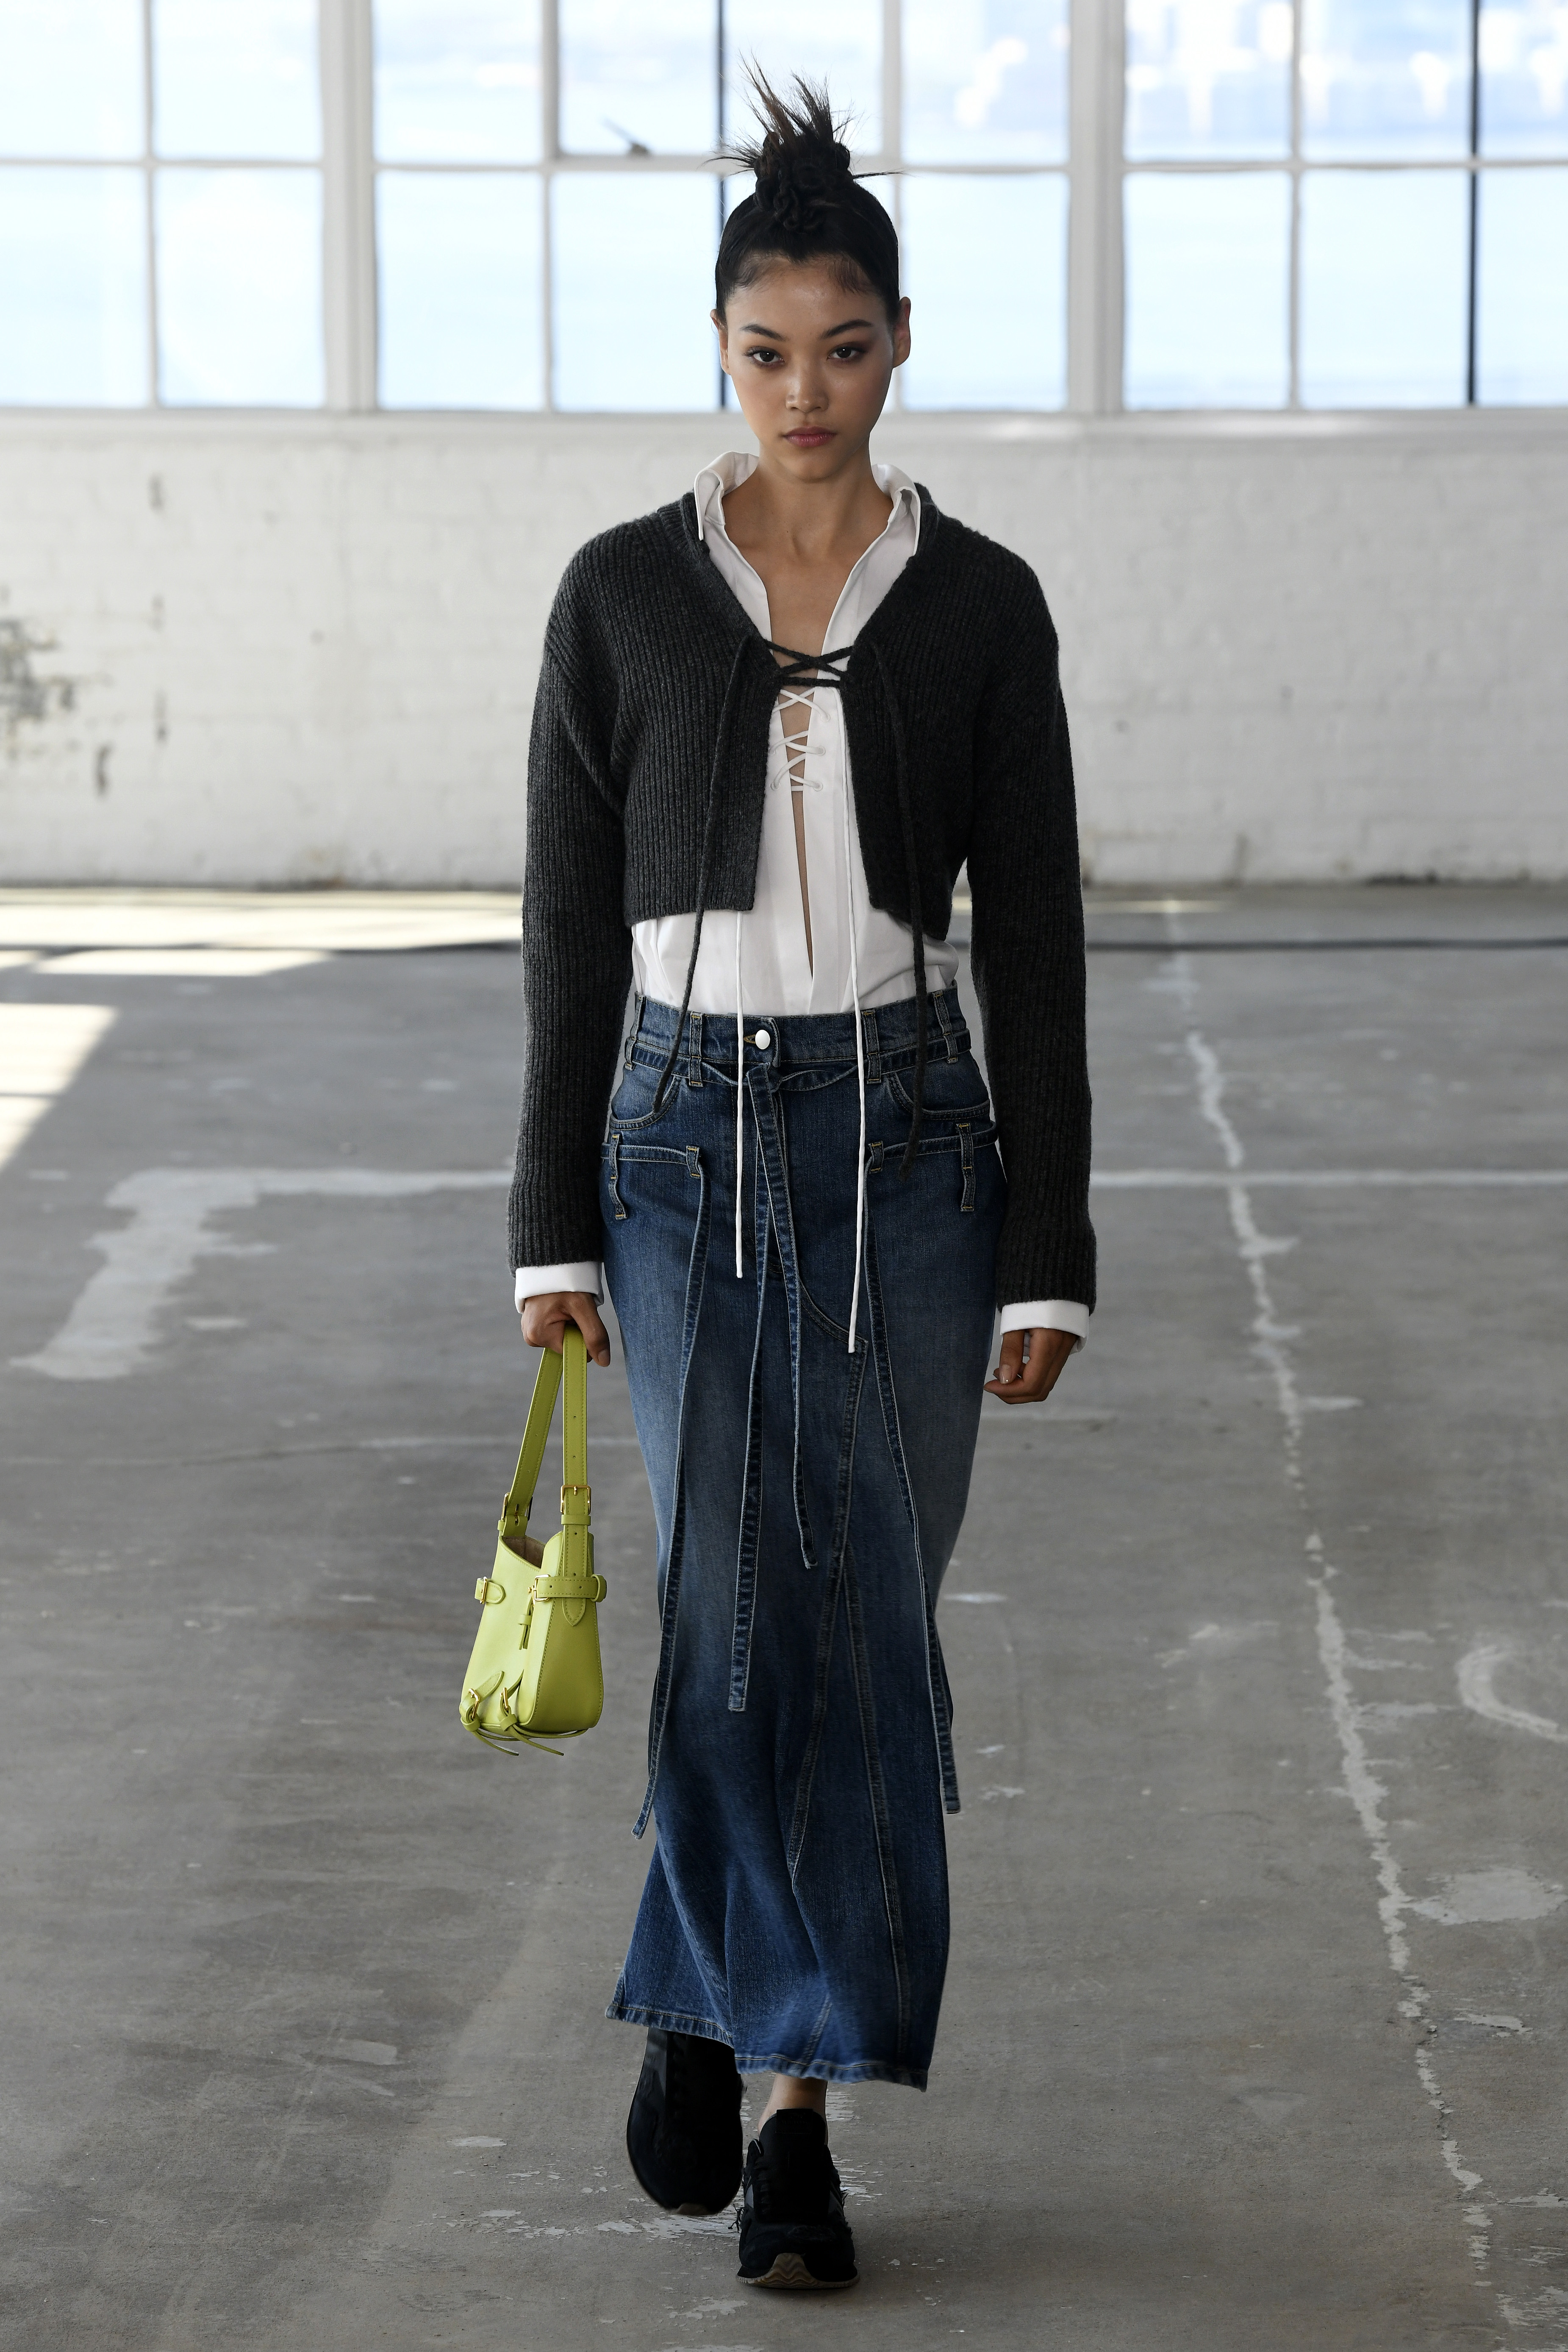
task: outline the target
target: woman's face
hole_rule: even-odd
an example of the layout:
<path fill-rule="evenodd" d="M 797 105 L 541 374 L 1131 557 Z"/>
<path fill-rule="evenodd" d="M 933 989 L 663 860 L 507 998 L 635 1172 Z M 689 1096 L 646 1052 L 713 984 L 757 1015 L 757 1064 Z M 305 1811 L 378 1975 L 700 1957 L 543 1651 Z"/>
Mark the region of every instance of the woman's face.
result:
<path fill-rule="evenodd" d="M 865 289 L 845 287 L 826 264 L 779 262 L 731 295 L 727 315 L 714 310 L 722 365 L 734 384 L 741 409 L 759 445 L 763 459 L 802 483 L 830 479 L 863 452 L 885 404 L 893 370 L 910 352 L 909 299 L 901 299 L 895 320 L 889 322 L 879 297 Z"/>

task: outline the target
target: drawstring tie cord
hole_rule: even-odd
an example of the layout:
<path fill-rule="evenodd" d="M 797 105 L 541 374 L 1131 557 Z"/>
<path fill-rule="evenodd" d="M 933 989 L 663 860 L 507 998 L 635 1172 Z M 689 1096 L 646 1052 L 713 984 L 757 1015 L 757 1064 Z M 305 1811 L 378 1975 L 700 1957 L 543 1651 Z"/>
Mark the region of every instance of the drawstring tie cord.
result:
<path fill-rule="evenodd" d="M 661 1110 L 673 1069 L 681 1046 L 700 943 L 710 881 L 718 808 L 718 783 L 731 730 L 732 715 L 749 640 L 743 636 L 737 646 L 721 706 L 705 810 L 693 933 L 682 995 L 668 1052 L 655 1091 L 653 1111 Z M 738 1059 L 742 1047 L 737 1035 Z"/>
<path fill-rule="evenodd" d="M 848 781 L 842 797 L 846 890 L 852 1003 L 854 1016 L 859 1119 L 852 1301 L 848 1329 L 847 1352 L 852 1358 L 856 1350 L 864 1239 L 867 1175 L 867 1094 L 863 1026 L 858 987 Z M 847 744 L 845 740 L 845 773 L 848 776 Z M 838 706 L 841 732 L 844 727 L 842 700 Z"/>
<path fill-rule="evenodd" d="M 742 912 L 737 909 L 734 917 L 735 931 L 734 974 L 737 1066 L 735 1097 L 735 1194 L 734 1224 L 735 1272 L 737 1279 L 744 1279 L 742 1208 L 744 1150 L 744 1115 L 745 1095 L 743 1055 L 744 1042 L 742 973 Z"/>
<path fill-rule="evenodd" d="M 910 922 L 913 937 L 916 1013 L 916 1058 L 910 1132 L 900 1161 L 900 1177 L 906 1180 L 914 1167 L 923 1120 L 927 1050 L 928 994 L 922 910 L 918 860 L 910 790 L 906 744 L 902 719 L 888 674 L 880 645 L 871 646 L 894 740 L 897 794 L 905 856 Z"/>
<path fill-rule="evenodd" d="M 900 1164 L 900 1178 L 908 1178 L 914 1165 L 923 1122 L 929 1003 L 917 847 L 914 836 L 904 728 L 879 645 L 870 646 L 893 737 L 897 798 L 905 857 L 916 1001 L 916 1058 L 910 1132 Z M 748 638 L 738 644 L 722 702 L 706 803 L 692 941 L 674 1033 L 655 1092 L 654 1109 L 661 1108 L 682 1042 L 702 933 L 714 846 L 720 776 L 728 744 Z M 858 992 L 847 739 L 841 698 L 839 707 L 846 782 L 843 802 L 845 877 L 859 1117 L 854 1274 L 847 1351 L 855 1353 L 865 1233 L 868 1116 L 863 1017 Z M 735 910 L 736 1108 L 735 1231 L 736 1276 L 743 1279 L 744 1019 L 742 978 L 742 909 Z M 852 646 L 810 655 L 764 639 L 769 651 L 778 657 L 776 688 L 843 687 L 847 680 L 839 665 L 848 662 Z"/>

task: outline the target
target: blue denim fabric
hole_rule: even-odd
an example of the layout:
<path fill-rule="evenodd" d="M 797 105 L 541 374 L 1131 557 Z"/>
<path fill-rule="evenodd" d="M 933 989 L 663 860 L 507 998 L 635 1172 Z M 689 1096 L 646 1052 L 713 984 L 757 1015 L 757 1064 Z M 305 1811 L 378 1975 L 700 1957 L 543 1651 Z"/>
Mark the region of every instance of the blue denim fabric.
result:
<path fill-rule="evenodd" d="M 747 1017 L 744 1058 L 743 1279 L 735 1273 L 735 1021 L 689 1015 L 663 1107 L 654 1104 L 677 1013 L 647 1002 L 612 1108 L 602 1176 L 605 1255 L 658 1521 L 662 1641 L 650 1722 L 648 1793 L 658 1837 L 612 2016 L 723 2040 L 743 2070 L 925 2085 L 948 1952 L 948 1896 L 942 1809 L 957 1810 L 949 1697 L 933 1605 L 965 1508 L 994 1318 L 994 1256 L 1005 1194 L 987 1098 L 953 989 L 931 1001 L 923 1139 L 907 1180 L 898 1171 L 909 1129 L 916 1023 L 912 1000 L 863 1014 L 868 1104 L 867 1232 L 857 1347 L 848 1352 L 858 1144 L 854 1016 Z"/>

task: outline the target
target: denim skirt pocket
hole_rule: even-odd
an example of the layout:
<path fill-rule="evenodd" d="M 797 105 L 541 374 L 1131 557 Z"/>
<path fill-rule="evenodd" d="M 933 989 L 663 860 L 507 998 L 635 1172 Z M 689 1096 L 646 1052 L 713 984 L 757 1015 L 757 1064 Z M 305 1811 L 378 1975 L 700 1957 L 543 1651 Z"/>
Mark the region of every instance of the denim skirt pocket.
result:
<path fill-rule="evenodd" d="M 661 1107 L 655 1108 L 659 1072 L 637 1058 L 626 1065 L 610 1106 L 609 1121 L 611 1131 L 629 1132 L 658 1128 L 667 1120 L 681 1092 L 678 1074 L 673 1074 Z"/>
<path fill-rule="evenodd" d="M 663 1213 L 695 1214 L 699 1202 L 692 1187 L 701 1188 L 701 1152 L 697 1145 L 647 1143 L 617 1124 L 613 1127 L 602 1150 L 601 1214 L 606 1223 L 624 1222 L 637 1204 L 657 1208 Z"/>
<path fill-rule="evenodd" d="M 927 1061 L 923 1094 L 923 1119 L 962 1118 L 975 1122 L 988 1121 L 992 1112 L 985 1083 L 973 1055 L 966 1052 L 951 1060 L 934 1055 Z M 885 1083 L 891 1099 L 912 1115 L 914 1101 L 914 1073 L 912 1066 L 889 1071 Z"/>

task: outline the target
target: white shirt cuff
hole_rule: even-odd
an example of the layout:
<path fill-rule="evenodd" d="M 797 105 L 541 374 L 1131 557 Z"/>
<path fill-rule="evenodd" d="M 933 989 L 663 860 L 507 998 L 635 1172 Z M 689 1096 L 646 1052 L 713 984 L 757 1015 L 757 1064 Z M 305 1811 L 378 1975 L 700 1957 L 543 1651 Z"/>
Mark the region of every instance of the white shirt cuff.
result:
<path fill-rule="evenodd" d="M 1008 1305 L 1003 1308 L 999 1326 L 1002 1334 L 1040 1328 L 1068 1332 L 1075 1338 L 1074 1352 L 1079 1352 L 1088 1336 L 1089 1311 L 1084 1304 L 1058 1299 L 1046 1299 Z"/>
<path fill-rule="evenodd" d="M 523 1267 L 515 1271 L 514 1303 L 519 1312 L 530 1297 L 555 1292 L 578 1291 L 589 1294 L 596 1302 L 603 1298 L 602 1264 L 595 1261 L 579 1261 L 543 1266 Z"/>

